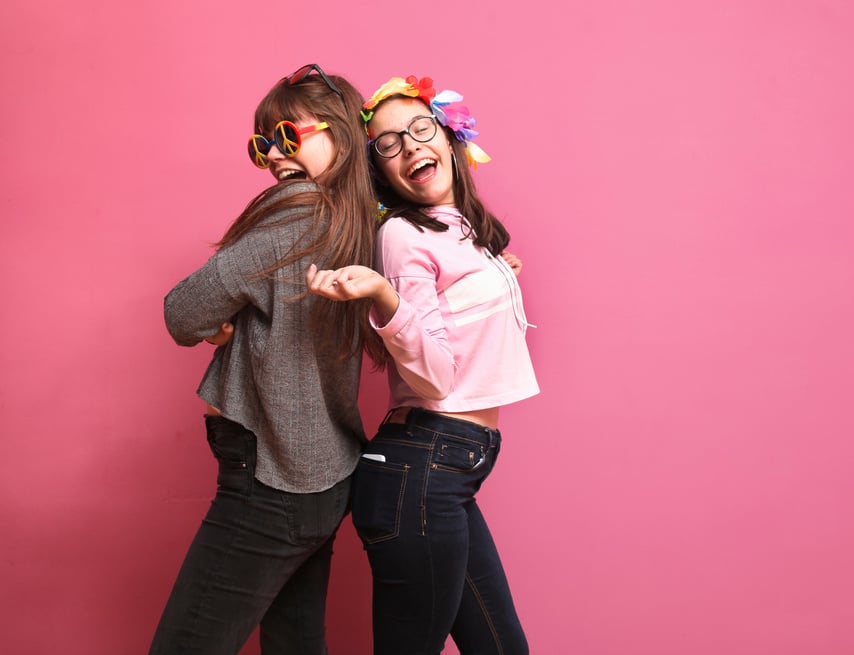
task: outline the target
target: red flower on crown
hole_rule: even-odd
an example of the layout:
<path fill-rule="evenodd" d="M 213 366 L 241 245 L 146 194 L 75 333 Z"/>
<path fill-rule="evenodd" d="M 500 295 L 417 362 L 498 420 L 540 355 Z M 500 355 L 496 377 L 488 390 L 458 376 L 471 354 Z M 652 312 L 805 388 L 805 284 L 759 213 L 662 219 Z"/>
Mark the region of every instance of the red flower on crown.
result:
<path fill-rule="evenodd" d="M 406 81 L 418 90 L 419 96 L 424 99 L 429 103 L 435 96 L 436 92 L 433 86 L 433 82 L 432 78 L 426 77 L 419 79 L 413 75 L 406 77 Z"/>

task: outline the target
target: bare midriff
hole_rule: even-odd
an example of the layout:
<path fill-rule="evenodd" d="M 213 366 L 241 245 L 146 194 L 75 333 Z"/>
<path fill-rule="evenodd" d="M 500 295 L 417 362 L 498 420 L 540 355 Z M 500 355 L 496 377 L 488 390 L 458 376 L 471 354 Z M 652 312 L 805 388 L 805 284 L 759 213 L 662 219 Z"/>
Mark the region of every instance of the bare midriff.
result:
<path fill-rule="evenodd" d="M 499 407 L 494 407 L 481 410 L 477 410 L 468 412 L 455 413 L 445 412 L 436 412 L 445 416 L 475 423 L 493 429 L 497 429 L 498 423 Z"/>
<path fill-rule="evenodd" d="M 452 418 L 470 422 L 493 429 L 497 429 L 498 423 L 499 407 L 481 409 L 467 412 L 433 412 L 435 413 Z M 401 423 L 405 422 L 406 417 L 412 407 L 400 407 L 393 411 L 387 419 L 387 422 Z"/>

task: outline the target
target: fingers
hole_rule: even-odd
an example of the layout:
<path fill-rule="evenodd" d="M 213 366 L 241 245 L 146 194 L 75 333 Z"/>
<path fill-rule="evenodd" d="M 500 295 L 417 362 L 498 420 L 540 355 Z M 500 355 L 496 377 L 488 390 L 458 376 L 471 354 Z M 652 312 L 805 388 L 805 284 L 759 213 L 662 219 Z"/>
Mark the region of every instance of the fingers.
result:
<path fill-rule="evenodd" d="M 312 294 L 324 295 L 337 284 L 336 270 L 318 270 L 314 264 L 311 264 L 306 274 L 306 281 L 308 289 Z"/>
<path fill-rule="evenodd" d="M 367 267 L 353 265 L 334 270 L 317 270 L 310 267 L 306 277 L 308 292 L 334 300 L 347 300 L 370 297 L 385 283 L 385 279 L 373 270 Z"/>
<path fill-rule="evenodd" d="M 338 286 L 338 278 L 339 270 L 318 270 L 315 264 L 311 264 L 306 272 L 306 282 L 309 292 L 318 295 L 328 296 L 329 292 Z"/>
<path fill-rule="evenodd" d="M 306 272 L 306 282 L 307 286 L 311 287 L 312 282 L 316 275 L 318 270 L 315 264 L 311 263 Z"/>
<path fill-rule="evenodd" d="M 234 325 L 229 322 L 226 322 L 221 325 L 218 333 L 204 340 L 210 343 L 219 346 L 227 344 L 232 338 L 234 330 Z"/>
<path fill-rule="evenodd" d="M 347 267 L 335 270 L 319 270 L 312 264 L 306 274 L 306 281 L 309 293 L 319 295 L 334 300 L 348 300 L 354 297 L 353 290 L 348 287 L 348 282 L 350 278 Z"/>
<path fill-rule="evenodd" d="M 522 268 L 522 261 L 516 256 L 511 253 L 505 251 L 501 253 L 501 256 L 507 263 L 511 268 L 511 269 L 517 277 L 520 273 Z"/>

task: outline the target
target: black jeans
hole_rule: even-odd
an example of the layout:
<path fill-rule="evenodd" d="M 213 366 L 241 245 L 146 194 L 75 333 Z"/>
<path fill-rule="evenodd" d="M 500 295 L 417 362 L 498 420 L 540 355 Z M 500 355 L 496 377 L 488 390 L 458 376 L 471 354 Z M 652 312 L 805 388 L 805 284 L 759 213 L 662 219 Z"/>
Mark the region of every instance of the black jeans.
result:
<path fill-rule="evenodd" d="M 474 497 L 494 465 L 501 444 L 499 431 L 415 408 L 407 415 L 405 424 L 384 423 L 362 457 L 353 480 L 353 522 L 367 552 L 373 575 L 373 630 L 375 655 L 435 655 L 441 652 L 450 633 L 462 655 L 528 655 L 528 645 L 516 613 L 506 578 L 496 547 Z"/>
<path fill-rule="evenodd" d="M 334 536 L 348 506 L 350 478 L 321 493 L 297 494 L 270 488 L 254 479 L 256 450 L 255 435 L 238 424 L 221 417 L 206 416 L 208 440 L 219 466 L 217 493 L 189 549 L 157 629 L 150 651 L 151 655 L 176 654 L 235 655 L 259 624 L 262 653 L 266 655 L 326 655 L 324 615 Z"/>

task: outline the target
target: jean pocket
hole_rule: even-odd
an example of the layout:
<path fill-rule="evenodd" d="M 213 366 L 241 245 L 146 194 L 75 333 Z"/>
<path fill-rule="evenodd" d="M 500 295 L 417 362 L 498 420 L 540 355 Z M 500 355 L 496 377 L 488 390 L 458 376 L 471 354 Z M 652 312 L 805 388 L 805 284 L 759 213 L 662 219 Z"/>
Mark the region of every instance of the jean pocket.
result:
<path fill-rule="evenodd" d="M 349 477 L 323 492 L 307 493 L 295 493 L 273 490 L 281 499 L 282 505 L 286 512 L 290 535 L 293 544 L 300 546 L 316 546 L 325 542 L 337 531 L 347 509 L 351 484 Z"/>
<path fill-rule="evenodd" d="M 486 449 L 482 444 L 472 441 L 449 437 L 441 437 L 435 444 L 432 460 L 433 467 L 452 471 L 470 472 L 480 469 L 486 461 Z"/>
<path fill-rule="evenodd" d="M 409 465 L 388 463 L 367 459 L 362 457 L 355 472 L 352 494 L 352 520 L 357 533 L 365 543 L 375 543 L 396 538 L 399 534 L 403 501 L 409 469 Z"/>
<path fill-rule="evenodd" d="M 217 486 L 222 489 L 237 491 L 242 494 L 247 494 L 251 491 L 253 478 L 256 453 L 255 439 L 253 434 L 247 431 L 238 432 L 232 431 L 209 431 L 207 437 L 210 448 L 218 463 Z"/>

